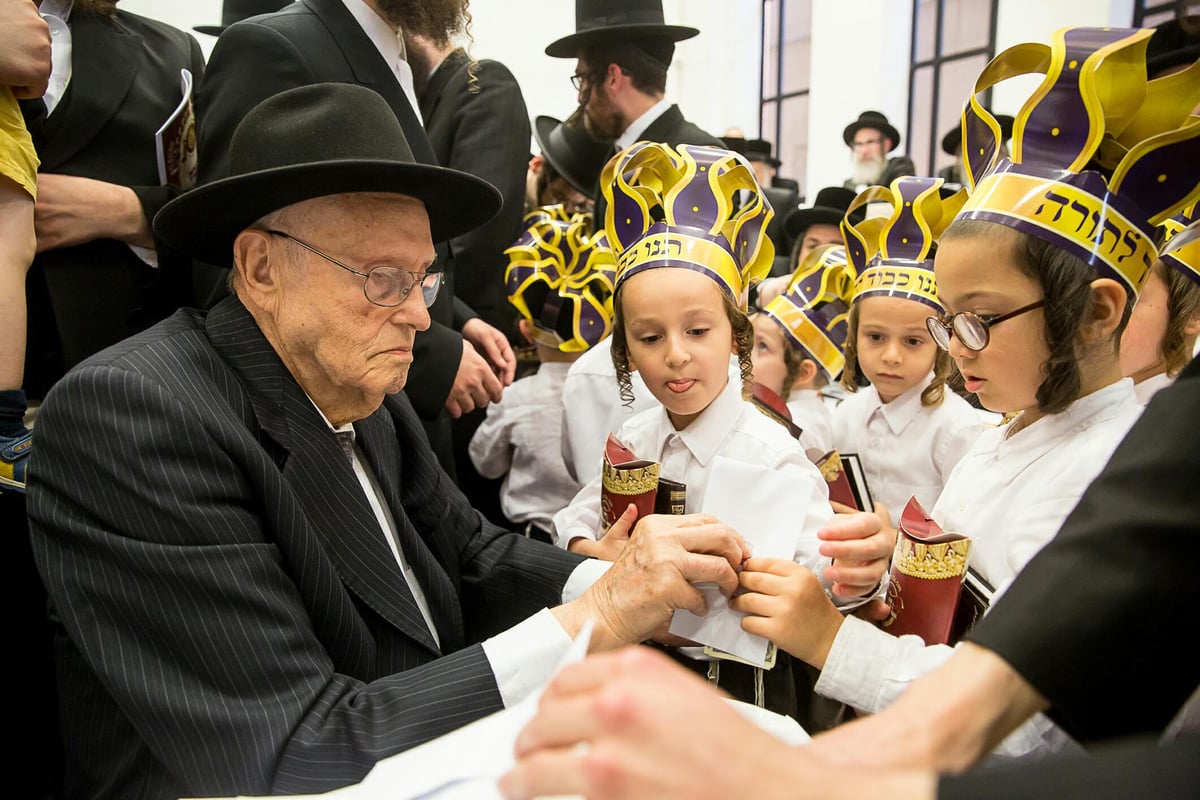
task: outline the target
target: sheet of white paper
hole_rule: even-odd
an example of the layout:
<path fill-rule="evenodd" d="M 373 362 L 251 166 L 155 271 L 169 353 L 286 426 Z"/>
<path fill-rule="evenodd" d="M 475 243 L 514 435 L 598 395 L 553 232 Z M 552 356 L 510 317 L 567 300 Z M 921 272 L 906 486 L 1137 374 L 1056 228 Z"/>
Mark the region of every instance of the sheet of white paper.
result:
<path fill-rule="evenodd" d="M 459 797 L 469 788 L 490 787 L 491 794 L 475 792 L 472 796 L 482 798 L 499 797 L 494 783 L 513 766 L 513 751 L 518 734 L 535 714 L 540 694 L 539 690 L 514 706 L 492 714 L 429 742 L 378 762 L 358 786 L 360 793 L 354 795 L 354 800 L 410 800 Z M 576 638 L 560 663 L 559 668 L 582 660 L 586 655 L 592 627 L 590 622 Z"/>
<path fill-rule="evenodd" d="M 716 455 L 713 461 L 707 490 L 701 509 L 733 527 L 750 544 L 754 555 L 760 557 L 793 559 L 800 532 L 799 526 L 805 517 L 817 475 L 767 471 L 762 468 Z M 730 609 L 726 600 L 714 584 L 697 584 L 706 599 L 707 611 L 702 617 L 683 610 L 674 613 L 669 631 L 673 634 L 715 647 L 757 664 L 765 664 L 769 642 L 765 638 L 744 632 L 739 621 L 744 615 Z"/>

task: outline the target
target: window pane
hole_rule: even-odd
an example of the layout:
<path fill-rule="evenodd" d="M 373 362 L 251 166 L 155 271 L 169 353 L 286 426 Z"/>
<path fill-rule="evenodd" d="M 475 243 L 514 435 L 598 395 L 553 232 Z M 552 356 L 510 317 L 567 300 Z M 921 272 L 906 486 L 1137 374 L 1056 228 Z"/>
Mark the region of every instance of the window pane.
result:
<path fill-rule="evenodd" d="M 781 177 L 796 179 L 800 184 L 802 195 L 805 189 L 804 178 L 806 165 L 809 122 L 809 99 L 807 94 L 786 99 L 782 103 L 781 133 L 776 153 L 781 163 L 777 173 Z M 764 132 L 764 138 L 772 138 Z"/>
<path fill-rule="evenodd" d="M 809 79 L 811 55 L 811 0 L 785 0 L 784 9 L 784 28 L 785 32 L 783 74 L 783 94 L 788 94 L 809 89 L 810 84 Z"/>
<path fill-rule="evenodd" d="M 916 18 L 915 20 L 916 32 L 915 47 L 913 55 L 914 62 L 919 62 L 931 59 L 936 55 L 935 51 L 936 25 L 939 8 L 939 0 L 916 0 L 915 7 Z"/>
<path fill-rule="evenodd" d="M 990 60 L 984 54 L 950 61 L 943 63 L 941 71 L 935 134 L 936 138 L 935 145 L 936 149 L 934 167 L 931 173 L 936 175 L 939 169 L 956 163 L 957 159 L 944 153 L 941 148 L 941 138 L 952 128 L 957 128 L 960 124 L 963 105 L 973 88 L 976 78 Z"/>
<path fill-rule="evenodd" d="M 931 128 L 934 113 L 933 102 L 933 66 L 917 68 L 913 73 L 911 94 L 912 104 L 912 118 L 908 122 L 909 138 L 906 146 L 902 145 L 897 152 L 906 151 L 914 161 L 917 175 L 927 175 L 929 171 L 929 149 L 933 134 Z"/>
<path fill-rule="evenodd" d="M 778 101 L 770 101 L 763 104 L 760 117 L 760 138 L 762 138 L 773 141 L 777 139 Z M 749 131 L 746 136 L 750 136 Z"/>
<path fill-rule="evenodd" d="M 762 97 L 766 98 L 778 95 L 777 73 L 779 60 L 778 41 L 778 23 L 781 0 L 764 0 L 763 7 L 763 49 L 762 72 Z"/>
<path fill-rule="evenodd" d="M 942 55 L 949 55 L 967 50 L 987 47 L 989 38 L 991 0 L 944 0 Z"/>

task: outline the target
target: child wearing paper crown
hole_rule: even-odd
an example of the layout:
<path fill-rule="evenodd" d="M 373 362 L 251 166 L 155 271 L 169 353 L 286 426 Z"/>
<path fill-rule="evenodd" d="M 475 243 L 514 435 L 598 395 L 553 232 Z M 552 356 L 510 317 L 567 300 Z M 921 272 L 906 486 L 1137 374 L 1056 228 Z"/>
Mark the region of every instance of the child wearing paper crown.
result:
<path fill-rule="evenodd" d="M 590 236 L 591 216 L 580 214 L 568 217 L 562 205 L 532 210 L 524 219 L 525 232 L 505 251 L 510 261 L 505 273 L 508 299 L 520 314 L 519 327 L 523 336 L 534 345 L 539 364 L 536 372 L 515 382 L 506 391 L 502 400 L 488 406 L 487 416 L 470 441 L 468 452 L 477 471 L 486 478 L 504 478 L 500 491 L 500 508 L 510 522 L 526 526 L 527 533 L 549 541 L 552 515 L 567 505 L 579 486 L 567 473 L 562 458 L 561 406 L 564 381 L 570 364 L 610 333 L 616 264 L 603 232 Z"/>
<path fill-rule="evenodd" d="M 844 363 L 843 349 L 854 282 L 853 268 L 847 263 L 844 246 L 822 245 L 810 251 L 789 279 L 784 291 L 752 317 L 755 331 L 754 378 L 786 399 L 793 421 L 803 430 L 799 440 L 806 451 L 824 454 L 833 448 L 833 417 L 829 406 L 821 396 L 821 389 L 840 376 Z"/>
<path fill-rule="evenodd" d="M 831 560 L 822 554 L 818 532 L 833 517 L 824 480 L 797 441 L 747 399 L 746 383 L 751 374 L 752 327 L 744 311 L 746 289 L 769 270 L 773 249 L 763 230 L 773 213 L 758 188 L 748 163 L 734 153 L 713 148 L 683 145 L 676 149 L 643 141 L 618 154 L 605 168 L 601 185 L 607 199 L 606 228 L 618 260 L 613 329 L 612 355 L 622 393 L 628 396 L 631 371 L 636 370 L 661 406 L 635 415 L 616 434 L 638 457 L 658 462 L 663 477 L 686 483 L 686 513 L 704 511 L 707 495 L 738 489 L 709 484 L 710 472 L 721 457 L 750 467 L 766 481 L 781 473 L 800 476 L 808 494 L 777 498 L 791 510 L 799 530 L 794 549 L 794 561 L 821 576 L 822 585 L 839 591 L 838 604 L 853 605 L 876 588 L 887 558 L 872 561 L 852 585 L 835 586 L 824 578 Z M 600 530 L 602 478 L 595 478 L 553 519 L 557 544 L 574 551 L 611 560 L 620 553 L 636 517 L 632 504 L 608 531 Z M 773 710 L 795 714 L 795 688 L 789 669 L 749 672 L 744 664 L 712 662 L 698 664 L 698 669 L 718 678 L 724 688 L 762 705 L 764 692 Z M 737 354 L 744 382 L 729 379 L 729 354 Z M 873 538 L 887 552 L 889 537 L 876 533 Z M 733 202 L 743 190 L 748 195 L 736 210 Z"/>
<path fill-rule="evenodd" d="M 943 312 L 932 268 L 939 234 L 945 229 L 966 197 L 962 194 L 942 199 L 940 178 L 897 178 L 890 189 L 876 186 L 863 191 L 850 206 L 842 226 L 849 260 L 857 275 L 845 339 L 845 365 L 840 382 L 849 395 L 834 411 L 833 445 L 839 452 L 859 454 L 874 499 L 894 526 L 905 504 L 915 495 L 925 508 L 932 507 L 955 465 L 985 428 L 977 411 L 945 385 L 953 369 L 949 354 L 939 350 L 924 322 L 929 314 Z M 893 213 L 851 224 L 849 214 L 871 202 L 891 204 Z M 860 374 L 870 382 L 866 389 L 858 386 Z"/>
<path fill-rule="evenodd" d="M 1131 306 L 1156 256 L 1153 227 L 1200 196 L 1200 127 L 1187 121 L 1200 87 L 1200 64 L 1179 83 L 1146 82 L 1143 51 L 1151 31 L 1118 29 L 1066 29 L 1056 33 L 1051 45 L 1020 45 L 1001 54 L 985 69 L 964 112 L 964 171 L 973 190 L 966 205 L 942 236 L 936 259 L 937 290 L 949 316 L 929 319 L 930 332 L 951 352 L 968 384 L 987 408 L 1015 416 L 1007 425 L 986 431 L 957 466 L 930 515 L 944 529 L 970 536 L 969 569 L 999 596 L 1032 557 L 1053 535 L 1141 412 L 1130 379 L 1121 377 L 1117 346 Z M 767 635 L 793 655 L 823 670 L 816 691 L 869 713 L 889 706 L 908 683 L 942 663 L 953 649 L 945 645 L 928 646 L 917 636 L 897 636 L 856 618 L 845 618 L 789 563 L 749 560 L 740 578 L 744 593 L 731 604 L 753 615 L 742 622 L 747 630 Z M 999 125 L 979 104 L 979 95 L 1001 79 L 1046 70 L 1046 78 L 1018 115 L 1011 160 L 997 157 Z M 1072 746 L 1065 734 L 1039 715 L 1009 737 L 997 752 L 1011 756 Z M 1080 208 L 1072 220 L 1054 209 Z M 1084 214 L 1098 225 L 1076 224 Z M 922 558 L 938 561 L 930 547 Z"/>
<path fill-rule="evenodd" d="M 1133 379 L 1139 402 L 1144 406 L 1156 392 L 1170 384 L 1192 357 L 1200 330 L 1200 217 L 1195 204 L 1161 225 L 1160 257 L 1153 265 L 1132 312 L 1121 341 L 1121 368 L 1124 375 Z"/>

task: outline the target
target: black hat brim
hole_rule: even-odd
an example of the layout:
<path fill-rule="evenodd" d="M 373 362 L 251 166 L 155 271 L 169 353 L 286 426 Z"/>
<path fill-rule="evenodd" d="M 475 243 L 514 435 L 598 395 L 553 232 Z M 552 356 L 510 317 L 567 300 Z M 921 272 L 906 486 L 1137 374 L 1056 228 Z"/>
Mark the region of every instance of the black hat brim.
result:
<path fill-rule="evenodd" d="M 198 186 L 178 196 L 160 210 L 153 222 L 156 235 L 170 248 L 212 265 L 227 267 L 232 265 L 233 243 L 239 233 L 267 214 L 308 199 L 346 193 L 375 192 L 411 196 L 423 202 L 427 211 L 433 242 L 440 242 L 477 228 L 494 217 L 502 205 L 501 193 L 489 183 L 466 173 L 437 166 L 370 159 L 343 159 L 312 164 L 290 165 L 234 176 Z"/>
<path fill-rule="evenodd" d="M 890 139 L 892 145 L 887 152 L 892 152 L 901 144 L 901 136 L 898 130 L 888 122 L 858 120 L 845 127 L 843 134 L 844 143 L 849 147 L 853 144 L 853 137 L 858 131 L 864 128 L 869 128 L 881 131 L 883 135 Z"/>
<path fill-rule="evenodd" d="M 650 23 L 632 23 L 593 28 L 571 34 L 553 42 L 545 48 L 546 55 L 557 58 L 576 58 L 580 49 L 596 42 L 608 40 L 641 37 L 654 37 L 668 40 L 674 43 L 692 38 L 699 34 L 699 30 L 691 27 Z"/>
<path fill-rule="evenodd" d="M 826 224 L 836 226 L 840 226 L 845 214 L 844 210 L 828 207 L 813 206 L 815 207 L 797 209 L 788 214 L 784 221 L 784 230 L 788 237 L 794 240 L 810 227 L 815 224 Z"/>
<path fill-rule="evenodd" d="M 212 25 L 200 25 L 193 27 L 193 30 L 207 35 L 218 36 L 224 31 L 227 26 L 221 25 L 214 26 Z"/>
<path fill-rule="evenodd" d="M 588 197 L 594 197 L 598 189 L 598 175 L 590 182 L 584 179 L 568 160 L 565 154 L 557 152 L 550 143 L 552 132 L 560 123 L 552 117 L 544 116 L 539 116 L 535 119 L 534 130 L 535 140 L 543 157 L 548 161 L 555 172 L 559 175 L 575 190 Z"/>

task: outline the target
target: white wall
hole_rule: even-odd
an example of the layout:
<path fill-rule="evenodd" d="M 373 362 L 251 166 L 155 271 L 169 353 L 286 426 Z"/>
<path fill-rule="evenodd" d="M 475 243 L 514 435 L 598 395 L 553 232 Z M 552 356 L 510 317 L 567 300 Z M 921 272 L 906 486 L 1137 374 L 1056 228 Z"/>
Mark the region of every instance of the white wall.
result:
<path fill-rule="evenodd" d="M 821 187 L 839 185 L 850 175 L 850 153 L 842 138 L 842 130 L 865 110 L 881 110 L 902 134 L 901 150 L 907 143 L 906 131 L 909 57 L 911 36 L 911 4 L 896 0 L 812 0 L 813 20 L 812 61 L 809 105 L 808 158 L 805 186 L 810 201 Z"/>
<path fill-rule="evenodd" d="M 668 94 L 690 120 L 717 135 L 736 124 L 753 137 L 758 127 L 761 0 L 724 0 L 708 2 L 664 0 L 664 13 L 668 22 L 699 28 L 701 35 L 679 44 L 668 77 Z M 472 0 L 470 8 L 473 17 L 471 53 L 478 58 L 490 58 L 503 62 L 514 73 L 523 90 L 531 118 L 542 113 L 562 119 L 574 110 L 577 96 L 570 83 L 575 61 L 551 58 L 543 53 L 546 44 L 575 30 L 574 3 L 569 0 Z M 121 9 L 153 17 L 189 31 L 197 24 L 219 24 L 222 0 L 121 0 Z M 216 38 L 195 33 L 207 57 Z"/>

